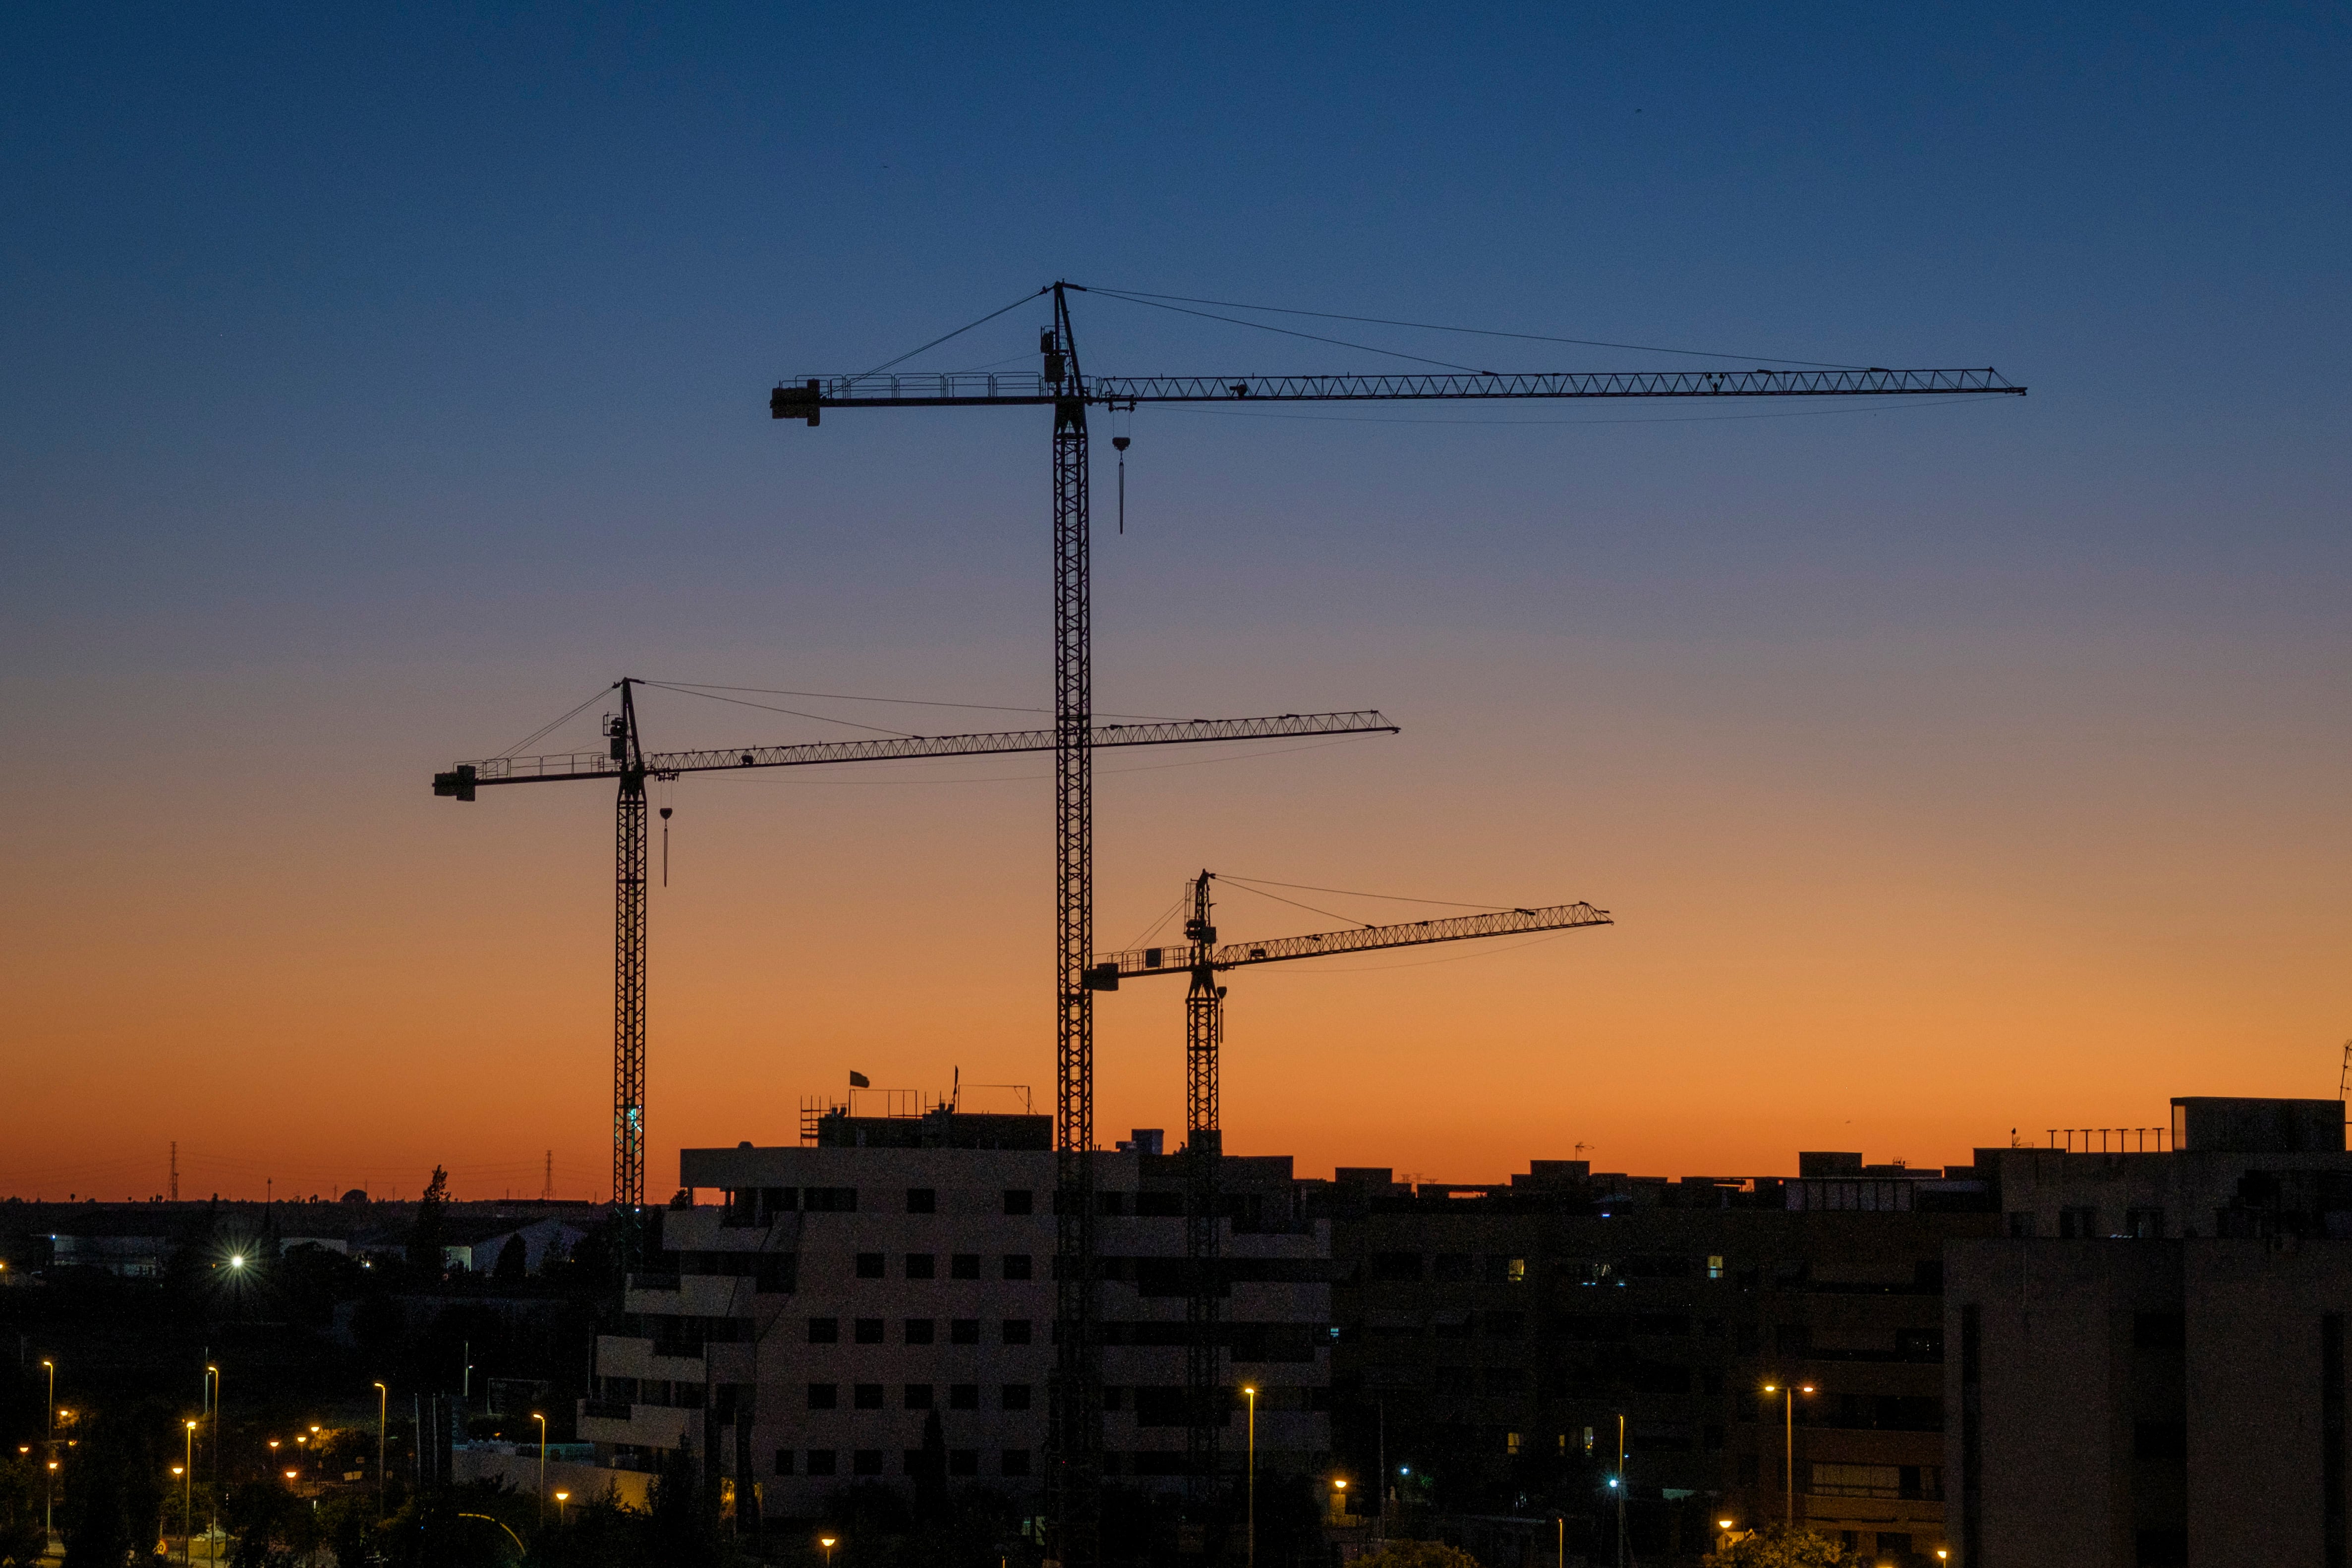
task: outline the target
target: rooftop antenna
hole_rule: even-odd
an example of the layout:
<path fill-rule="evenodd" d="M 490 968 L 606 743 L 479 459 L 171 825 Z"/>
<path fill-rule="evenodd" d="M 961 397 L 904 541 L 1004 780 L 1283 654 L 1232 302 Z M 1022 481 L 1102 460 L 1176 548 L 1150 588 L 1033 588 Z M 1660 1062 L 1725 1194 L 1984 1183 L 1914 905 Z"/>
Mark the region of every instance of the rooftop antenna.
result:
<path fill-rule="evenodd" d="M 2339 1100 L 2352 1099 L 2352 1040 L 2347 1040 L 2343 1049 L 2343 1061 L 2339 1074 Z"/>

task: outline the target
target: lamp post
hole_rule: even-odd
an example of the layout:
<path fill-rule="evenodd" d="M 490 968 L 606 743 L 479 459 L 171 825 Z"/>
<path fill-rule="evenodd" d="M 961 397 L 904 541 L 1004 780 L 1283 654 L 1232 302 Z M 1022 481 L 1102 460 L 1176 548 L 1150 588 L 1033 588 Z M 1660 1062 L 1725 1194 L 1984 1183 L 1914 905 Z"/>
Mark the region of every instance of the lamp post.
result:
<path fill-rule="evenodd" d="M 205 1370 L 210 1390 L 209 1409 L 212 1423 L 213 1459 L 212 1483 L 208 1492 L 208 1538 L 217 1519 L 217 1497 L 220 1482 L 220 1466 L 223 1443 L 220 1411 L 222 1383 L 221 1369 L 215 1364 L 207 1364 Z"/>
<path fill-rule="evenodd" d="M 565 1508 L 569 1494 L 568 1490 L 559 1489 L 552 1494 L 559 1507 L 559 1530 L 562 1527 L 565 1518 Z"/>
<path fill-rule="evenodd" d="M 828 1535 L 820 1537 L 820 1543 L 824 1554 L 825 1568 L 830 1568 L 832 1552 L 836 1542 L 836 1537 Z"/>
<path fill-rule="evenodd" d="M 539 1424 L 540 1437 L 539 1517 L 543 1525 L 544 1505 L 547 1495 L 546 1475 L 548 1420 L 543 1414 L 533 1412 L 531 1418 Z"/>
<path fill-rule="evenodd" d="M 1245 1522 L 1246 1554 L 1245 1568 L 1255 1568 L 1255 1415 L 1257 1392 L 1254 1386 L 1246 1385 L 1242 1390 L 1247 1399 L 1247 1442 Z"/>
<path fill-rule="evenodd" d="M 54 1361 L 45 1358 L 42 1363 L 47 1373 L 47 1436 L 45 1439 L 45 1457 L 48 1479 L 45 1499 L 45 1526 L 44 1554 L 51 1540 L 53 1506 L 54 1475 L 58 1467 L 55 1458 L 55 1427 L 56 1416 L 55 1395 L 56 1367 Z"/>
<path fill-rule="evenodd" d="M 1810 1384 L 1797 1385 L 1768 1384 L 1762 1389 L 1766 1395 L 1780 1391 L 1784 1396 L 1784 1524 L 1793 1527 L 1793 1398 L 1798 1392 L 1810 1396 L 1815 1388 Z"/>
<path fill-rule="evenodd" d="M 388 1402 L 388 1388 L 385 1383 L 377 1381 L 373 1384 L 379 1391 L 379 1430 L 378 1482 L 379 1522 L 383 1518 L 385 1490 L 386 1416 Z"/>
<path fill-rule="evenodd" d="M 185 1465 L 183 1472 L 184 1485 L 184 1563 L 192 1563 L 192 1527 L 193 1446 L 197 1422 L 191 1419 L 184 1422 Z"/>
<path fill-rule="evenodd" d="M 1627 1488 L 1625 1482 L 1625 1449 L 1626 1416 L 1621 1413 L 1617 1418 L 1618 1433 L 1616 1472 L 1612 1484 L 1616 1495 L 1616 1559 L 1621 1568 L 1629 1562 L 1630 1555 L 1626 1540 L 1625 1519 Z"/>

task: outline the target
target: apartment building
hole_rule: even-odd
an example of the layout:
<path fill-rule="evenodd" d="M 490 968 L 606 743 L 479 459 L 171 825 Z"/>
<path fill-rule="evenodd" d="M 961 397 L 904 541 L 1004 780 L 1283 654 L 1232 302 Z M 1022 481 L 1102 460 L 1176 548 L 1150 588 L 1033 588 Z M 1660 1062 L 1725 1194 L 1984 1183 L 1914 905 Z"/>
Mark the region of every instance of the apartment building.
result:
<path fill-rule="evenodd" d="M 1954 1479 L 1955 1560 L 1989 1568 L 2204 1568 L 2251 1563 L 2341 1565 L 2348 1562 L 2345 1322 L 2352 1301 L 2352 1168 L 2338 1101 L 2175 1100 L 2169 1146 L 2144 1151 L 1979 1150 L 2005 1220 L 2003 1238 L 1955 1244 L 1948 1251 L 1946 1303 L 1947 1472 Z"/>
<path fill-rule="evenodd" d="M 1343 1170 L 1327 1194 L 1345 1276 L 1333 1308 L 1342 1335 L 1333 1375 L 1344 1459 L 1370 1475 L 1385 1460 L 1392 1503 L 1456 1513 L 1563 1511 L 1573 1547 L 1603 1558 L 1612 1552 L 1621 1416 L 1629 1542 L 1642 1559 L 1693 1557 L 1715 1544 L 1720 1519 L 1743 1529 L 1790 1516 L 1885 1563 L 1931 1563 L 1945 1542 L 1942 1258 L 1948 1240 L 1996 1234 L 2000 1219 L 1974 1171 L 1864 1166 L 1857 1155 L 1804 1155 L 1799 1179 L 1639 1178 L 1591 1172 L 1580 1162 L 1542 1162 L 1505 1186 L 1403 1187 L 1382 1170 Z M 1803 1389 L 1790 1406 L 1764 1387 Z"/>
<path fill-rule="evenodd" d="M 1043 1484 L 1054 1348 L 1055 1166 L 1049 1118 L 932 1113 L 919 1117 L 825 1117 L 812 1145 L 684 1150 L 680 1181 L 721 1201 L 663 1213 L 663 1246 L 677 1271 L 632 1277 L 624 1333 L 599 1339 L 596 1398 L 583 1404 L 581 1435 L 597 1444 L 600 1462 L 648 1469 L 659 1450 L 690 1444 L 730 1493 L 750 1480 L 766 1517 L 809 1517 L 831 1490 L 859 1479 L 911 1487 L 928 1474 L 1018 1491 Z M 1185 1465 L 1184 1168 L 1145 1131 L 1118 1151 L 1096 1154 L 1108 1475 L 1116 1484 L 1181 1487 Z M 1316 1471 L 1328 1464 L 1329 1223 L 1301 1213 L 1288 1158 L 1229 1158 L 1223 1163 L 1226 1383 L 1256 1386 L 1259 1471 Z"/>

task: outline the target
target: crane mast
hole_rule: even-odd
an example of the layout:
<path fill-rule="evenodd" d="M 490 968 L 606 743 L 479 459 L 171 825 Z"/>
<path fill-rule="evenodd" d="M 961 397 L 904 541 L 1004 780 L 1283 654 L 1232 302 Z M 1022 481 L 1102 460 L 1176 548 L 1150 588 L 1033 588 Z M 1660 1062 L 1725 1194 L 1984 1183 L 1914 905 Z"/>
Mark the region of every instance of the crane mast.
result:
<path fill-rule="evenodd" d="M 610 751 L 620 770 L 616 805 L 613 1210 L 619 1221 L 619 1265 L 625 1272 L 640 1259 L 645 1197 L 645 1120 L 647 1007 L 647 775 L 635 709 L 632 680 L 620 682 L 620 713 L 609 721 Z"/>
<path fill-rule="evenodd" d="M 1218 1053 L 1222 1037 L 1222 1000 L 1225 993 L 1210 961 L 1217 934 L 1212 921 L 1211 873 L 1204 869 L 1192 883 L 1192 911 L 1183 931 L 1193 947 L 1186 1004 L 1187 1129 L 1185 1148 L 1188 1197 L 1186 1207 L 1187 1309 L 1187 1490 L 1198 1502 L 1209 1501 L 1218 1483 L 1222 1419 L 1218 1322 L 1222 1300 L 1217 1274 L 1219 1179 L 1222 1147 L 1218 1099 Z"/>
<path fill-rule="evenodd" d="M 1092 821 L 1089 481 L 1087 404 L 1066 294 L 1055 287 L 1053 327 L 1043 340 L 1045 379 L 1055 390 L 1052 442 L 1057 995 L 1056 1023 L 1056 1367 L 1050 1391 L 1049 1512 L 1064 1558 L 1088 1564 L 1098 1559 L 1101 1391 L 1094 1210 L 1093 1006 L 1087 977 L 1092 930 Z"/>

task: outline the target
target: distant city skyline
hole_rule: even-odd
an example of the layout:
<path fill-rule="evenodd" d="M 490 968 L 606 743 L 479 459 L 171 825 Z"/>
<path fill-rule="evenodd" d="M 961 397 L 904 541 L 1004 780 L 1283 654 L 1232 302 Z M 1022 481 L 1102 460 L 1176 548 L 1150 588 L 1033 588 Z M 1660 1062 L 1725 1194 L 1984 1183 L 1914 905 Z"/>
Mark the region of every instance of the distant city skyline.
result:
<path fill-rule="evenodd" d="M 778 377 L 867 370 L 1057 277 L 1171 295 L 1724 355 L 1717 359 L 1263 316 L 1329 337 L 1502 371 L 1800 361 L 2000 367 L 2032 397 L 1930 406 L 1138 411 L 1121 535 L 1097 443 L 1097 708 L 1185 716 L 1381 706 L 1402 734 L 1249 756 L 1100 759 L 1098 946 L 1126 946 L 1200 869 L 1469 904 L 1591 900 L 1614 927 L 1234 976 L 1223 1061 L 1227 1148 L 1475 1183 L 1584 1146 L 1599 1169 L 1785 1173 L 1801 1146 L 1939 1164 L 2053 1124 L 2157 1124 L 2171 1094 L 2328 1095 L 2345 1036 L 2347 586 L 2341 89 L 2352 32 L 2334 13 L 2134 12 L 1613 16 L 1364 9 L 1328 23 L 1221 7 L 1150 17 L 572 13 L 13 13 L 1 21 L 1 318 L 16 373 L 0 389 L 0 699 L 12 719 L 3 1196 L 160 1194 L 176 1139 L 183 1194 L 418 1190 L 437 1163 L 465 1197 L 609 1182 L 611 816 L 601 787 L 436 800 L 430 773 L 510 744 L 622 674 L 1032 710 L 1048 706 L 1045 414 L 829 416 L 815 430 L 766 417 Z M 653 889 L 648 1194 L 668 1196 L 680 1147 L 793 1142 L 801 1103 L 861 1070 L 884 1087 L 1053 1082 L 1047 765 L 981 761 L 674 785 L 668 886 Z M 1405 363 L 1095 296 L 1076 307 L 1088 371 L 1267 374 Z M 743 694 L 819 720 L 655 693 L 644 718 L 661 744 L 730 744 L 1024 721 L 1011 714 Z M 1097 1135 L 1183 1126 L 1181 995 L 1102 997 Z M 1223 892 L 1226 933 L 1275 936 L 1417 907 L 1302 893 L 1324 914 Z M 1029 369 L 1041 311 L 1018 308 L 907 370 Z M 546 747 L 593 746 L 593 704 Z"/>

